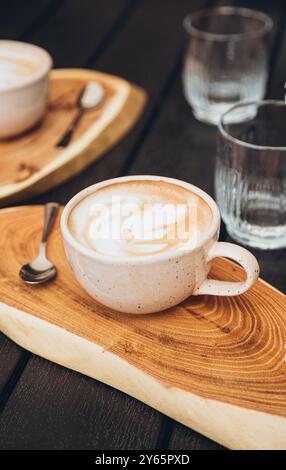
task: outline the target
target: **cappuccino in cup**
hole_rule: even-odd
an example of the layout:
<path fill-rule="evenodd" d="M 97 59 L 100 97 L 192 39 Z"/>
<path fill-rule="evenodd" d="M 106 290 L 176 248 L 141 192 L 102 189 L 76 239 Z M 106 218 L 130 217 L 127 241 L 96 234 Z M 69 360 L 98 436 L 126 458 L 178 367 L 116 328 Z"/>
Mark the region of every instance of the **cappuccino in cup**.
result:
<path fill-rule="evenodd" d="M 40 61 L 33 61 L 28 58 L 24 58 L 19 55 L 12 53 L 8 50 L 0 52 L 0 87 L 14 86 L 19 84 L 28 77 L 32 75 L 37 71 L 40 66 Z"/>
<path fill-rule="evenodd" d="M 42 117 L 46 108 L 49 88 L 48 75 L 52 65 L 52 61 L 50 55 L 43 49 L 37 46 L 31 44 L 14 41 L 0 40 L 0 138 L 4 138 L 13 136 L 23 132 L 35 125 Z"/>
<path fill-rule="evenodd" d="M 75 275 L 82 286 L 94 299 L 107 307 L 122 312 L 139 314 L 150 313 L 165 310 L 181 302 L 189 296 L 202 294 L 226 296 L 238 295 L 249 289 L 257 279 L 259 271 L 257 262 L 253 255 L 244 248 L 228 243 L 217 242 L 221 216 L 214 200 L 197 187 L 183 181 L 162 177 L 142 175 L 118 178 L 96 184 L 80 192 L 68 203 L 63 212 L 61 220 L 61 228 L 67 257 Z M 246 270 L 246 280 L 242 282 L 230 282 L 207 279 L 211 264 L 211 260 L 218 256 L 225 256 L 238 262 Z"/>
<path fill-rule="evenodd" d="M 178 185 L 165 182 L 137 180 L 137 181 L 130 180 L 125 182 L 110 184 L 87 196 L 74 207 L 69 217 L 68 226 L 75 239 L 79 241 L 82 245 L 100 254 L 117 257 L 127 256 L 146 256 L 194 247 L 208 229 L 212 220 L 212 212 L 207 203 L 195 193 Z"/>

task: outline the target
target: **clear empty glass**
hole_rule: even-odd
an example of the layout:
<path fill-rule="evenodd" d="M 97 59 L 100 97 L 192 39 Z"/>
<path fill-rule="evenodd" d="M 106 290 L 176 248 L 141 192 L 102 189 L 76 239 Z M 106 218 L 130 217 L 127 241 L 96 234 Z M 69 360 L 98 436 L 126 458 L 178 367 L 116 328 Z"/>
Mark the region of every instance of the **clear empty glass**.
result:
<path fill-rule="evenodd" d="M 222 116 L 219 128 L 216 162 L 215 181 L 216 198 L 221 210 L 223 219 L 229 233 L 233 238 L 241 243 L 255 247 L 265 249 L 279 248 L 286 247 L 286 130 L 286 103 L 282 101 L 262 101 L 258 102 L 241 103 L 233 107 Z M 235 123 L 237 116 L 243 112 L 250 117 L 243 122 Z"/>
<path fill-rule="evenodd" d="M 270 32 L 272 28 L 272 21 L 270 17 L 258 11 L 234 7 L 222 7 L 203 10 L 185 18 L 184 25 L 190 36 L 190 42 L 183 69 L 183 85 L 185 97 L 192 107 L 194 114 L 199 120 L 210 123 L 217 124 L 222 114 L 233 105 L 240 101 L 260 100 L 264 97 L 267 78 L 267 72 Z M 240 119 L 244 119 L 243 114 Z"/>

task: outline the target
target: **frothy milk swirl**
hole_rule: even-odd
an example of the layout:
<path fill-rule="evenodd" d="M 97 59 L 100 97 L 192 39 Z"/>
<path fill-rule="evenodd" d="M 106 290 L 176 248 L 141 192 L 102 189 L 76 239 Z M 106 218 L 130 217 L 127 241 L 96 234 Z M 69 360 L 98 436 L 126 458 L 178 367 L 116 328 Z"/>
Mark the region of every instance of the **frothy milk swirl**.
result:
<path fill-rule="evenodd" d="M 39 61 L 34 60 L 25 56 L 21 56 L 20 53 L 16 54 L 13 52 L 8 50 L 4 52 L 5 51 L 0 50 L 0 86 L 15 85 L 22 82 L 20 81 L 36 72 L 40 65 Z"/>
<path fill-rule="evenodd" d="M 212 213 L 207 203 L 193 192 L 175 184 L 164 182 L 139 180 L 112 184 L 102 188 L 87 196 L 76 205 L 71 212 L 68 223 L 70 231 L 79 242 L 98 253 L 115 256 L 141 256 L 164 252 L 177 248 L 186 248 L 195 246 L 203 234 L 208 228 L 212 219 Z"/>

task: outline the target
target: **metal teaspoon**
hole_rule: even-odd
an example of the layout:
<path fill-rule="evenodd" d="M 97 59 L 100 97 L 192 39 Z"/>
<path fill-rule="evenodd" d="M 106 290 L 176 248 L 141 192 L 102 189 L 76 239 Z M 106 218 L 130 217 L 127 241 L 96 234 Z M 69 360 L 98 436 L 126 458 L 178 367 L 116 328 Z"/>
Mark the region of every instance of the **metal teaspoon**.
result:
<path fill-rule="evenodd" d="M 56 147 L 61 148 L 67 147 L 70 142 L 74 132 L 77 126 L 85 111 L 92 110 L 98 106 L 101 102 L 103 98 L 104 94 L 104 88 L 99 82 L 95 81 L 89 81 L 84 87 L 80 93 L 77 100 L 77 106 L 78 110 L 72 122 L 67 129 L 64 134 L 59 140 L 56 145 Z"/>
<path fill-rule="evenodd" d="M 21 267 L 19 274 L 23 281 L 29 284 L 40 284 L 48 281 L 53 278 L 57 274 L 57 270 L 53 263 L 47 259 L 46 254 L 46 245 L 50 231 L 58 211 L 59 204 L 55 203 L 49 203 L 45 205 L 44 225 L 43 230 L 42 237 L 39 250 L 38 255 L 35 260 Z"/>

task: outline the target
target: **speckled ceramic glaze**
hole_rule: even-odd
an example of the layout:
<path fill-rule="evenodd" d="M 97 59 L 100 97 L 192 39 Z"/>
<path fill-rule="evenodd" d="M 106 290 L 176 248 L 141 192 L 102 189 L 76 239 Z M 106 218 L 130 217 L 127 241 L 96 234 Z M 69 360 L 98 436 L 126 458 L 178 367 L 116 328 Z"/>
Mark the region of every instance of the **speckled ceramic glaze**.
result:
<path fill-rule="evenodd" d="M 249 289 L 258 278 L 259 270 L 257 261 L 253 255 L 244 248 L 228 243 L 217 242 L 220 224 L 220 214 L 217 206 L 213 199 L 197 187 L 181 181 L 169 178 L 141 175 L 113 179 L 96 184 L 85 189 L 72 198 L 66 206 L 62 214 L 61 227 L 66 254 L 69 262 L 77 279 L 85 290 L 97 301 L 115 310 L 128 313 L 143 314 L 164 310 L 179 303 L 191 295 L 198 295 L 203 294 L 229 296 L 237 295 Z M 115 183 L 125 182 L 132 180 L 163 181 L 176 184 L 188 189 L 205 200 L 211 209 L 213 216 L 210 226 L 194 249 L 188 250 L 176 250 L 172 252 L 159 253 L 146 256 L 126 257 L 112 257 L 98 253 L 80 244 L 73 236 L 68 227 L 68 219 L 72 209 L 81 199 L 103 187 Z M 211 260 L 218 256 L 225 256 L 238 262 L 246 270 L 246 280 L 242 282 L 228 282 L 206 279 L 211 266 Z"/>

